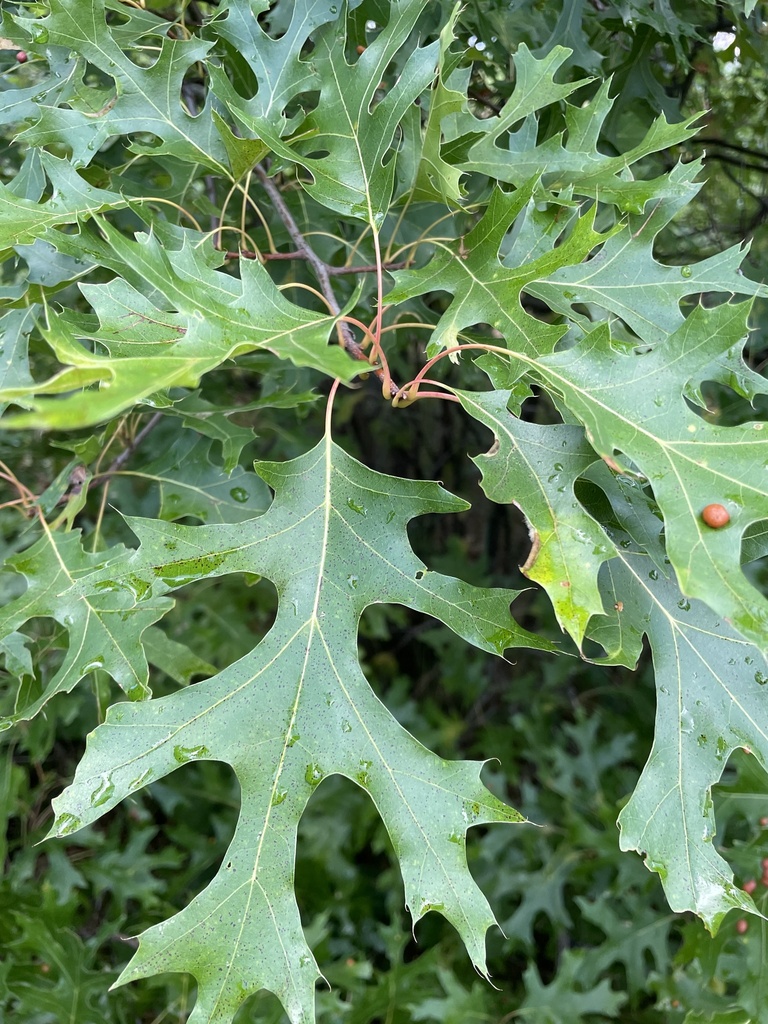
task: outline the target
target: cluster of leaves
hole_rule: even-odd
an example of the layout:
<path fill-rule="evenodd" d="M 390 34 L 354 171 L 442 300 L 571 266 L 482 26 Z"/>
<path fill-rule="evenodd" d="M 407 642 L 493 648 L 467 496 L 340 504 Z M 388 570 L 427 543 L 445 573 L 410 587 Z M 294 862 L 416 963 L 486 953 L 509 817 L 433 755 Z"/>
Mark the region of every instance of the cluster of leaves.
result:
<path fill-rule="evenodd" d="M 759 591 L 766 546 L 765 379 L 745 359 L 750 302 L 764 287 L 743 275 L 741 244 L 682 265 L 659 262 L 654 243 L 700 191 L 701 159 L 664 165 L 693 138 L 695 115 L 648 120 L 631 103 L 648 46 L 679 56 L 706 24 L 629 3 L 631 13 L 568 2 L 546 31 L 533 4 L 512 18 L 504 5 L 456 6 L 423 0 L 232 0 L 177 9 L 85 0 L 4 6 L 1 122 L 13 139 L 0 185 L 0 400 L 10 453 L 2 469 L 11 494 L 0 511 L 7 549 L 0 649 L 8 679 L 0 712 L 10 740 L 0 808 L 13 827 L 4 942 L 16 952 L 0 979 L 25 1020 L 56 1020 L 57 1006 L 72 1006 L 71 1020 L 151 1020 L 152 993 L 183 1020 L 227 1024 L 249 1012 L 258 1021 L 500 1019 L 507 1012 L 543 1022 L 644 1013 L 649 959 L 654 963 L 652 1011 L 687 1012 L 686 1021 L 751 1019 L 768 1010 L 759 977 L 763 891 L 744 882 L 765 845 L 752 802 L 768 758 L 768 603 Z M 518 533 L 502 567 L 497 535 L 480 567 L 465 553 L 440 554 L 441 526 L 416 550 L 420 516 L 462 521 L 469 504 L 421 476 L 468 486 L 456 454 L 477 454 L 481 491 L 508 524 L 512 505 L 531 536 Z M 477 971 L 509 980 L 516 1006 L 500 1002 L 483 980 L 472 979 L 456 958 L 456 941 L 431 914 L 419 934 L 436 937 L 431 952 L 414 958 L 403 900 L 413 926 L 433 910 L 454 928 Z M 625 690 L 647 639 L 653 657 L 654 703 L 648 687 L 633 701 L 634 719 L 587 694 L 603 687 Z M 146 927 L 119 983 L 146 981 L 142 996 L 107 996 L 104 946 Z M 41 913 L 30 925 L 40 853 L 26 848 L 44 821 L 51 789 L 63 775 L 75 778 L 54 800 Z M 672 911 L 694 911 L 713 934 L 732 908 L 753 928 L 707 938 L 698 922 L 682 925 L 662 910 L 655 874 Z M 604 74 L 608 40 L 628 40 L 620 102 Z M 716 844 L 713 788 L 738 749 Z M 754 2 L 731 4 L 744 39 L 759 19 Z M 361 899 L 355 854 L 368 850 L 370 894 Z M 579 921 L 581 948 L 563 949 L 557 933 Z M 498 755 L 511 780 L 463 757 Z M 355 944 L 351 909 L 378 922 Z M 509 937 L 485 950 L 495 911 Z M 468 850 L 470 827 L 505 821 Z M 547 960 L 519 970 L 543 934 Z M 724 529 L 706 525 L 705 505 L 722 505 Z M 432 653 L 445 697 L 430 704 Z M 83 917 L 84 892 L 102 893 L 98 912 Z M 545 762 L 553 722 L 571 719 Z M 701 987 L 715 957 L 721 987 Z"/>

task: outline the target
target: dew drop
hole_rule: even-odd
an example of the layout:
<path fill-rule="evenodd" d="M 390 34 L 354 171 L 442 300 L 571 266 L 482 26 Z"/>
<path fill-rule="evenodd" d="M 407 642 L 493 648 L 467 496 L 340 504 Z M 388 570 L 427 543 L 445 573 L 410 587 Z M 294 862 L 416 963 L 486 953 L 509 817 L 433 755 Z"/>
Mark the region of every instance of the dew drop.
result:
<path fill-rule="evenodd" d="M 691 606 L 690 601 L 683 597 L 677 604 L 678 608 L 686 612 L 690 610 Z"/>
<path fill-rule="evenodd" d="M 681 267 L 680 272 L 682 277 L 687 279 L 692 276 L 692 271 L 691 267 L 686 265 Z"/>
<path fill-rule="evenodd" d="M 760 685 L 766 685 L 768 682 L 768 675 L 765 674 L 757 670 L 754 677 L 756 682 Z"/>
<path fill-rule="evenodd" d="M 350 509 L 360 515 L 364 516 L 367 514 L 365 506 L 361 503 L 357 502 L 351 497 L 347 499 L 347 504 Z"/>
<path fill-rule="evenodd" d="M 316 786 L 322 781 L 323 773 L 319 765 L 311 763 L 307 765 L 305 772 L 305 779 L 308 784 L 314 788 Z"/>
<path fill-rule="evenodd" d="M 249 499 L 249 494 L 243 487 L 235 487 L 230 490 L 230 495 L 233 499 L 235 501 L 239 503 L 244 503 Z"/>
<path fill-rule="evenodd" d="M 649 578 L 655 581 L 658 580 L 659 576 L 658 571 L 654 569 L 648 573 Z"/>
<path fill-rule="evenodd" d="M 271 806 L 276 806 L 284 802 L 287 796 L 287 790 L 278 790 L 273 794 L 271 802 Z"/>

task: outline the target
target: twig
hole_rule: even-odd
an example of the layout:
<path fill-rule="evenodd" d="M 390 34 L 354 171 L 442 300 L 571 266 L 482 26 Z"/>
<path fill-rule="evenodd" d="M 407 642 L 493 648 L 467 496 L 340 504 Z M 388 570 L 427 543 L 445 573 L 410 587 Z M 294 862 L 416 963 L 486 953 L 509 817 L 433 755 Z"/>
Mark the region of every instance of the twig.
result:
<path fill-rule="evenodd" d="M 199 112 L 199 106 L 193 89 L 185 83 L 182 87 L 182 95 L 191 115 L 196 117 Z M 214 233 L 214 246 L 220 249 L 222 245 L 222 218 L 214 213 L 211 217 L 211 229 Z M 206 193 L 214 209 L 217 207 L 216 185 L 213 175 L 207 174 L 204 178 Z M 192 1 L 187 9 L 193 9 Z M 197 23 L 202 24 L 202 20 Z"/>
<path fill-rule="evenodd" d="M 760 159 L 764 161 L 768 160 L 768 154 L 767 152 L 728 142 L 714 137 L 695 136 L 687 142 L 703 145 L 713 145 Z"/>
<path fill-rule="evenodd" d="M 273 205 L 295 245 L 298 252 L 314 270 L 322 293 L 334 315 L 339 315 L 341 310 L 333 291 L 330 278 L 329 267 L 314 251 L 307 242 L 287 206 L 278 187 L 261 166 L 257 164 L 254 169 Z M 344 349 L 356 359 L 368 362 L 368 355 L 356 340 L 348 324 L 340 322 L 339 327 Z M 389 389 L 393 398 L 401 390 L 394 382 L 390 382 Z M 380 367 L 372 371 L 380 380 L 384 380 L 386 375 Z"/>
<path fill-rule="evenodd" d="M 496 103 L 485 97 L 482 93 L 472 89 L 471 88 L 468 92 L 469 97 L 493 112 L 499 115 L 503 109 L 503 105 Z"/>
<path fill-rule="evenodd" d="M 375 273 L 378 268 L 374 263 L 369 265 L 347 266 L 338 266 L 328 265 L 328 271 L 330 275 L 337 275 L 368 273 Z M 403 261 L 386 262 L 382 263 L 382 270 L 385 271 L 402 269 L 408 266 L 408 261 L 402 260 Z"/>
<path fill-rule="evenodd" d="M 104 483 L 128 461 L 145 439 L 155 428 L 163 417 L 163 412 L 156 412 L 122 452 L 115 458 L 106 470 L 96 475 L 92 482 L 100 485 Z"/>
<path fill-rule="evenodd" d="M 260 254 L 253 251 L 244 249 L 237 251 L 227 251 L 225 255 L 229 259 L 244 258 L 254 260 L 259 259 L 263 261 L 286 260 L 307 260 L 306 254 L 299 251 L 284 253 L 279 252 L 273 253 L 267 252 Z M 375 264 L 351 266 L 336 266 L 325 263 L 329 276 L 335 276 L 351 274 L 374 273 L 378 270 Z M 382 270 L 393 270 L 404 269 L 408 264 L 406 260 L 383 263 Z"/>
<path fill-rule="evenodd" d="M 316 274 L 323 293 L 335 315 L 341 312 L 339 305 L 332 290 L 326 264 L 314 251 L 306 241 L 276 185 L 260 165 L 256 165 L 255 171 L 294 243 L 298 251 L 312 267 Z"/>

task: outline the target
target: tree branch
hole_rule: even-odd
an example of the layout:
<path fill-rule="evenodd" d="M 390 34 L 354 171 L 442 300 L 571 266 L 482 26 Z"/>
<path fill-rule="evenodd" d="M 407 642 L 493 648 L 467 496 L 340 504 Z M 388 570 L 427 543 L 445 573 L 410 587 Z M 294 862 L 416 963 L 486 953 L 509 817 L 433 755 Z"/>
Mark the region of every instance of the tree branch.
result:
<path fill-rule="evenodd" d="M 764 161 L 768 161 L 768 153 L 737 144 L 731 143 L 712 137 L 697 136 L 687 141 L 702 145 L 713 145 L 736 152 L 751 156 Z"/>
<path fill-rule="evenodd" d="M 318 256 L 307 242 L 287 206 L 277 185 L 267 174 L 261 165 L 257 164 L 254 169 L 257 176 L 273 204 L 274 208 L 287 230 L 296 247 L 297 252 L 314 270 L 322 293 L 334 315 L 339 315 L 341 310 L 333 291 L 329 272 L 331 268 Z M 341 322 L 339 327 L 344 349 L 356 359 L 368 362 L 367 353 L 356 340 L 349 325 Z M 401 389 L 394 382 L 390 382 L 390 390 L 393 398 Z M 384 372 L 379 368 L 371 371 L 382 381 L 385 377 Z"/>
<path fill-rule="evenodd" d="M 236 259 L 241 258 L 264 261 L 287 260 L 303 260 L 307 258 L 305 253 L 297 251 L 286 253 L 257 253 L 250 250 L 240 250 L 238 251 L 227 251 L 225 255 L 229 259 Z M 375 264 L 352 266 L 337 266 L 325 263 L 326 269 L 329 276 L 335 276 L 368 273 L 374 273 L 378 270 Z M 408 265 L 408 261 L 387 262 L 382 265 L 382 270 L 392 270 L 403 269 Z"/>
<path fill-rule="evenodd" d="M 155 428 L 163 417 L 163 412 L 156 412 L 126 447 L 112 462 L 106 470 L 94 476 L 92 483 L 102 485 L 128 461 L 145 439 Z"/>

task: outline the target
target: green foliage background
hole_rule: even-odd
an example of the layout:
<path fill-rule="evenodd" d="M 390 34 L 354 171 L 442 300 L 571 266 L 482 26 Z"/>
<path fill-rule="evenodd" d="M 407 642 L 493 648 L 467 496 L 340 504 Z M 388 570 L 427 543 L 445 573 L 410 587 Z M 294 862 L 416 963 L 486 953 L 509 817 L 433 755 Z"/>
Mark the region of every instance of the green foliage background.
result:
<path fill-rule="evenodd" d="M 738 487 L 764 489 L 765 447 L 699 464 L 671 486 L 647 468 L 681 465 L 679 437 L 690 421 L 746 445 L 766 419 L 764 293 L 767 260 L 766 5 L 750 1 L 501 3 L 351 3 L 105 4 L 4 4 L 0 56 L 2 309 L 3 497 L 4 617 L 0 796 L 5 872 L 0 889 L 0 1019 L 27 1024 L 157 1024 L 187 1020 L 197 999 L 192 973 L 160 973 L 110 992 L 145 930 L 173 918 L 215 879 L 235 833 L 242 794 L 231 768 L 188 745 L 183 767 L 120 800 L 104 790 L 91 817 L 75 808 L 82 786 L 50 809 L 83 760 L 84 741 L 121 699 L 147 697 L 147 661 L 154 701 L 129 705 L 131 715 L 242 663 L 278 620 L 283 564 L 240 561 L 221 576 L 210 552 L 270 508 L 285 462 L 304 456 L 321 435 L 330 379 L 352 380 L 359 367 L 332 345 L 335 311 L 300 286 L 319 287 L 313 268 L 300 261 L 221 261 L 209 243 L 224 222 L 220 248 L 291 252 L 296 245 L 259 176 L 247 177 L 254 205 L 229 187 L 265 158 L 293 218 L 326 264 L 374 265 L 373 225 L 382 226 L 383 258 L 395 265 L 444 212 L 440 239 L 413 267 L 393 267 L 385 286 L 405 326 L 385 335 L 393 379 L 403 383 L 445 345 L 505 341 L 519 357 L 437 364 L 462 404 L 422 400 L 401 411 L 383 403 L 374 377 L 336 395 L 333 439 L 367 468 L 398 477 L 410 513 L 362 538 L 430 582 L 429 597 L 367 606 L 356 643 L 364 676 L 400 725 L 440 758 L 485 760 L 483 822 L 516 819 L 507 802 L 537 826 L 480 824 L 467 837 L 468 866 L 502 928 L 488 931 L 487 964 L 494 986 L 478 975 L 456 930 L 429 902 L 411 914 L 390 832 L 360 778 L 317 774 L 297 832 L 296 895 L 307 944 L 329 984 L 316 987 L 317 1020 L 353 1024 L 433 1022 L 743 1022 L 767 1019 L 768 816 L 764 764 L 765 613 L 752 595 L 764 586 L 766 504 L 755 502 L 741 549 L 731 534 L 704 565 L 686 547 L 683 505 L 698 513 L 740 457 Z M 680 792 L 697 806 L 723 771 L 704 812 L 705 836 L 736 876 L 669 820 L 649 840 L 644 816 L 659 776 L 638 784 L 649 753 L 678 743 L 682 730 L 663 689 L 681 666 L 699 736 L 735 722 L 727 747 Z M 109 650 L 104 633 L 82 633 L 97 656 L 74 668 L 72 627 L 48 602 L 56 550 L 107 619 L 139 608 L 130 650 Z M 377 312 L 373 277 L 334 275 L 338 307 L 366 321 Z M 362 605 L 394 585 L 350 555 L 342 573 Z M 237 1024 L 288 1020 L 278 998 L 263 990 L 232 1010 Z M 160 562 L 150 545 L 193 543 L 210 526 L 208 562 Z M 654 559 L 662 622 L 632 587 L 632 567 Z M 493 634 L 459 621 L 460 598 L 495 587 L 486 610 Z M 634 426 L 655 416 L 662 400 L 666 434 L 656 449 L 636 442 Z M 742 724 L 690 652 L 724 676 L 751 726 Z M 340 113 L 358 104 L 360 150 L 334 139 Z M 515 503 L 551 546 L 525 577 L 529 531 Z M 621 633 L 609 612 L 613 594 L 634 618 L 630 637 Z M 743 364 L 746 308 L 728 300 L 758 295 Z M 567 451 L 549 479 L 543 437 Z M 588 334 L 592 361 L 585 371 L 569 345 Z M 337 504 L 354 525 L 363 501 L 344 492 Z M 600 244 L 611 257 L 601 278 L 586 260 Z M 638 339 L 657 363 L 632 376 Z M 600 461 L 618 436 L 624 474 Z M 658 850 L 658 861 L 619 851 L 618 814 L 625 847 Z M 290 501 L 306 501 L 312 474 L 305 470 Z M 484 911 L 462 937 L 482 945 Z M 589 404 L 604 386 L 614 419 Z M 575 564 L 574 591 L 564 595 L 556 581 Z M 748 679 L 725 667 L 747 650 Z M 156 521 L 150 541 L 125 516 Z M 316 542 L 306 536 L 287 550 L 289 563 Z M 361 75 L 377 94 L 374 113 L 366 111 Z M 674 870 L 691 854 L 690 892 Z M 464 505 L 417 481 L 440 480 Z M 641 634 L 651 630 L 658 686 Z M 543 652 L 554 645 L 604 664 Z M 125 579 L 114 600 L 95 587 Z M 310 35 L 315 67 L 297 60 Z M 446 596 L 440 573 L 467 589 Z M 477 898 L 460 875 L 459 901 Z M 570 517 L 589 537 L 564 535 Z M 608 558 L 618 581 L 597 576 Z M 34 591 L 25 621 L 12 618 Z M 394 138 L 400 155 L 381 162 Z"/>

